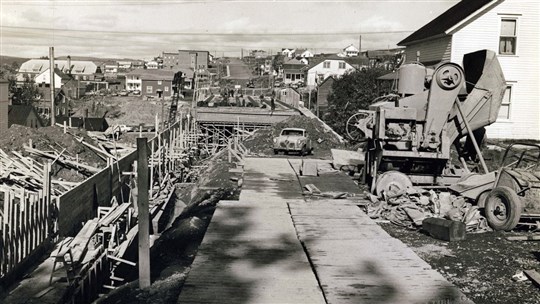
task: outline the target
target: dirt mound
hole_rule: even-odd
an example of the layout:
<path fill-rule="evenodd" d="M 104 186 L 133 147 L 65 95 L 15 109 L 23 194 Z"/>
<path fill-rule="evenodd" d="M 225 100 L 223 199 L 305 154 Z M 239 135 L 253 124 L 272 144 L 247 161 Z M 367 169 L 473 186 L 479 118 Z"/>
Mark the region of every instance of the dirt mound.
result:
<path fill-rule="evenodd" d="M 55 151 L 55 153 L 61 153 L 65 148 L 64 155 L 73 159 L 77 159 L 80 163 L 92 166 L 98 168 L 103 168 L 107 163 L 99 157 L 95 152 L 78 141 L 71 133 L 79 138 L 83 138 L 85 142 L 95 145 L 94 141 L 83 130 L 69 129 L 70 134 L 64 134 L 62 129 L 57 127 L 47 127 L 36 129 L 18 125 L 13 125 L 6 131 L 0 139 L 0 149 L 7 153 L 11 151 L 16 151 L 25 156 L 30 155 L 25 151 L 24 146 L 29 144 L 30 139 L 34 148 L 43 151 Z M 56 175 L 70 181 L 78 181 L 83 178 L 76 175 L 72 176 L 66 172 L 58 172 L 61 170 L 55 170 Z"/>
<path fill-rule="evenodd" d="M 340 143 L 339 139 L 333 134 L 324 128 L 320 121 L 316 119 L 298 115 L 291 117 L 284 121 L 276 124 L 274 126 L 256 131 L 253 136 L 245 140 L 244 145 L 253 153 L 269 155 L 273 155 L 273 138 L 280 135 L 279 134 L 283 128 L 302 128 L 307 131 L 312 141 L 313 151 L 314 155 L 324 155 L 329 154 L 331 148 L 343 148 L 344 144 Z"/>

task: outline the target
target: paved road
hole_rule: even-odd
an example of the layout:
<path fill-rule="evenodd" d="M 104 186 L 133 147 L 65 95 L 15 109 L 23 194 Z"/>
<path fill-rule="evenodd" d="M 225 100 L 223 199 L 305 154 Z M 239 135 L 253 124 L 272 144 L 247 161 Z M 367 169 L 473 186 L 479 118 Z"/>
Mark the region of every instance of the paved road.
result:
<path fill-rule="evenodd" d="M 229 61 L 228 68 L 229 66 L 230 75 L 229 79 L 238 79 L 247 80 L 252 77 L 253 77 L 251 72 L 249 68 L 244 62 L 239 59 L 235 58 L 230 58 Z"/>

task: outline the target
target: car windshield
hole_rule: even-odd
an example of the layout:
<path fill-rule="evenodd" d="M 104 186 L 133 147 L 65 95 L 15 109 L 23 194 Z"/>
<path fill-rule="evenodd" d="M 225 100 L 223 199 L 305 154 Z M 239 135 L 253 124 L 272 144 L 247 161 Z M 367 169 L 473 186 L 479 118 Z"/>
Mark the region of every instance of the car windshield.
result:
<path fill-rule="evenodd" d="M 283 130 L 282 133 L 282 135 L 291 136 L 303 136 L 304 134 L 305 133 L 301 130 Z"/>

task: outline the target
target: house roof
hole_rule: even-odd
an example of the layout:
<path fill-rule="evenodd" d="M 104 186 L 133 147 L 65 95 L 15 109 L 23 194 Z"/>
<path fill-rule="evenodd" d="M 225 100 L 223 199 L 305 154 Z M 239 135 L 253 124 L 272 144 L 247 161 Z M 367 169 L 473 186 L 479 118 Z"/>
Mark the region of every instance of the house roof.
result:
<path fill-rule="evenodd" d="M 358 48 L 357 48 L 352 44 L 350 44 L 350 45 L 344 48 L 343 50 L 346 51 L 354 51 L 358 52 L 359 51 Z"/>
<path fill-rule="evenodd" d="M 49 69 L 49 59 L 30 59 L 22 64 L 19 69 L 19 73 L 31 73 L 38 74 L 48 69 Z M 71 60 L 71 74 L 81 74 L 88 75 L 96 73 L 97 66 L 94 62 L 90 61 L 83 61 Z M 55 66 L 61 71 L 65 72 L 69 71 L 69 67 L 67 65 L 67 60 L 55 60 Z"/>
<path fill-rule="evenodd" d="M 170 80 L 172 81 L 176 72 L 177 71 L 171 70 L 156 70 L 150 69 L 148 70 L 142 69 L 138 70 L 135 70 L 131 71 L 126 75 L 131 75 L 138 76 L 143 80 Z"/>
<path fill-rule="evenodd" d="M 464 0 L 459 2 L 443 13 L 404 39 L 396 45 L 404 46 L 416 41 L 447 34 L 447 31 L 485 6 L 496 0 Z"/>
<path fill-rule="evenodd" d="M 26 126 L 26 121 L 29 115 L 33 112 L 34 112 L 40 126 L 42 123 L 33 106 L 29 105 L 9 105 L 8 110 L 8 123 L 10 126 L 13 124 L 21 125 Z"/>

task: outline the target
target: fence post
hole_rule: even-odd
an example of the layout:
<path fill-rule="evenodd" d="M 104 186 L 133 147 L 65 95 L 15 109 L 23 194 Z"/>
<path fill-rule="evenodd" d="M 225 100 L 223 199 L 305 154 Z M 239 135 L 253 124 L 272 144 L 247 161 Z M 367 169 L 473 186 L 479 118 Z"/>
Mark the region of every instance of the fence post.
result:
<path fill-rule="evenodd" d="M 138 209 L 139 243 L 138 247 L 139 285 L 140 289 L 150 287 L 150 262 L 149 239 L 149 208 L 148 169 L 148 155 L 147 138 L 137 138 L 138 163 L 137 174 L 138 197 L 137 201 Z"/>

